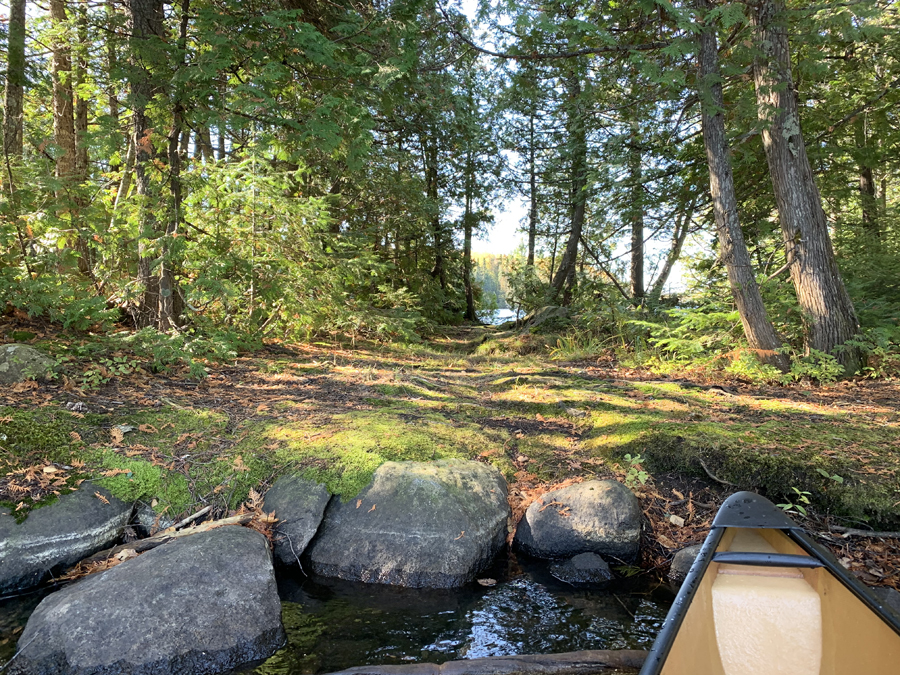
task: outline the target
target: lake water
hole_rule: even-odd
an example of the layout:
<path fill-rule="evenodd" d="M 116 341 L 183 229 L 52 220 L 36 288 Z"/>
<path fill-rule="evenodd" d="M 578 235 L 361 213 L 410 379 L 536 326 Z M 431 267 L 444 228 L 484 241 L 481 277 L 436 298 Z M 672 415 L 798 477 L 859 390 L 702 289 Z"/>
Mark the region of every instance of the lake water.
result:
<path fill-rule="evenodd" d="M 505 308 L 489 311 L 481 311 L 477 313 L 478 316 L 481 321 L 489 325 L 498 325 L 516 319 L 516 311 Z"/>
<path fill-rule="evenodd" d="M 640 579 L 620 580 L 605 588 L 574 587 L 552 578 L 541 561 L 508 564 L 504 562 L 484 574 L 498 580 L 497 586 L 488 588 L 473 584 L 457 590 L 424 590 L 306 578 L 299 574 L 283 575 L 278 584 L 284 601 L 284 618 L 289 640 L 288 645 L 264 664 L 245 673 L 256 675 L 300 675 L 330 672 L 361 665 L 418 663 L 441 663 L 449 660 L 521 654 L 552 653 L 594 649 L 650 649 L 675 595 L 666 587 Z"/>
<path fill-rule="evenodd" d="M 472 584 L 461 589 L 445 590 L 408 589 L 305 577 L 295 569 L 279 569 L 278 579 L 288 644 L 265 663 L 241 672 L 245 675 L 311 675 L 371 664 L 439 663 L 455 659 L 522 654 L 553 653 L 592 649 L 649 649 L 675 596 L 667 587 L 638 578 L 619 580 L 604 588 L 574 587 L 550 577 L 544 562 L 503 558 L 482 576 L 498 580 L 493 588 Z M 0 666 L 14 656 L 17 639 L 27 619 L 47 590 L 0 601 Z"/>

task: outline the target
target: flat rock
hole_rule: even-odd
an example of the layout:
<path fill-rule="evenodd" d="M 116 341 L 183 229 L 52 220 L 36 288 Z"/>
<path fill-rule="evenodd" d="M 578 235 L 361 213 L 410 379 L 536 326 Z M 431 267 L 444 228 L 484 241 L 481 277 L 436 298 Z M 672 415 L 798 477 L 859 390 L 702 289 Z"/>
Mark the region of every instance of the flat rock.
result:
<path fill-rule="evenodd" d="M 274 550 L 275 559 L 284 564 L 296 564 L 319 528 L 331 495 L 323 485 L 289 474 L 278 479 L 265 495 L 263 509 L 267 513 L 274 512 L 278 522 L 275 530 L 276 538 Z"/>
<path fill-rule="evenodd" d="M 630 490 L 621 483 L 611 480 L 595 481 L 581 483 L 547 493 L 529 506 L 517 529 L 514 544 L 522 551 L 534 557 L 551 559 L 568 558 L 586 552 L 591 552 L 625 561 L 631 561 L 638 554 L 642 516 L 638 500 Z"/>
<path fill-rule="evenodd" d="M 458 460 L 441 460 L 434 462 L 387 462 L 377 469 L 370 484 L 355 498 L 344 504 L 335 499 L 328 505 L 320 531 L 309 547 L 312 570 L 320 575 L 358 581 L 417 587 L 449 588 L 463 585 L 488 566 L 505 542 L 509 512 L 506 483 L 499 471 L 487 464 Z"/>
<path fill-rule="evenodd" d="M 668 574 L 668 578 L 674 585 L 678 586 L 683 583 L 691 567 L 699 554 L 702 544 L 695 544 L 682 549 L 677 552 L 673 558 Z"/>
<path fill-rule="evenodd" d="M 0 347 L 0 384 L 11 384 L 25 380 L 46 378 L 53 370 L 56 365 L 55 361 L 36 349 L 27 345 L 19 344 L 9 344 Z"/>
<path fill-rule="evenodd" d="M 53 504 L 33 510 L 22 524 L 17 524 L 13 515 L 0 515 L 0 593 L 35 586 L 51 574 L 111 545 L 119 538 L 131 515 L 132 506 L 117 499 L 104 489 L 84 482 L 77 491 L 63 496 Z M 95 493 L 102 495 L 107 503 L 97 497 Z"/>
<path fill-rule="evenodd" d="M 43 600 L 29 620 L 17 646 L 21 651 L 9 671 L 14 675 L 207 675 L 224 672 L 271 655 L 285 643 L 280 603 L 266 537 L 248 528 L 228 526 L 173 541 L 54 593 Z"/>
<path fill-rule="evenodd" d="M 450 661 L 442 664 L 376 665 L 351 668 L 331 675 L 503 675 L 526 674 L 547 675 L 588 675 L 610 673 L 636 673 L 646 660 L 647 652 L 639 650 L 586 650 L 559 654 L 547 654 L 492 657 Z"/>
<path fill-rule="evenodd" d="M 551 574 L 562 581 L 572 584 L 599 584 L 609 582 L 614 576 L 607 563 L 598 555 L 594 553 L 582 553 L 568 560 L 554 563 L 550 567 Z"/>

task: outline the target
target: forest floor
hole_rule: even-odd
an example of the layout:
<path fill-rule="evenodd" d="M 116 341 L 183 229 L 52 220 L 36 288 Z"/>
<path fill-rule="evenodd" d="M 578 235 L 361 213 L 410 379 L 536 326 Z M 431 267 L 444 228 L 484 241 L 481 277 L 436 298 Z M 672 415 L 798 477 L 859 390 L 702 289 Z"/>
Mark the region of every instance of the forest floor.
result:
<path fill-rule="evenodd" d="M 357 493 L 383 461 L 465 458 L 492 463 L 510 480 L 511 505 L 517 515 L 538 495 L 565 481 L 605 478 L 622 480 L 637 492 L 648 520 L 642 568 L 662 573 L 676 550 L 703 539 L 719 504 L 736 489 L 756 489 L 778 502 L 800 504 L 791 513 L 867 583 L 900 587 L 900 538 L 863 536 L 839 529 L 900 528 L 900 382 L 849 381 L 827 386 L 756 387 L 736 382 L 667 377 L 620 367 L 612 360 L 565 362 L 549 360 L 546 351 L 523 355 L 522 339 L 511 345 L 490 328 L 452 329 L 420 345 L 358 345 L 352 349 L 324 344 L 273 345 L 227 364 L 211 364 L 204 380 L 136 371 L 91 389 L 78 388 L 68 376 L 48 383 L 29 382 L 0 391 L 0 510 L 21 514 L 85 479 L 98 480 L 123 499 L 143 498 L 173 519 L 212 504 L 214 517 L 232 511 L 254 490 L 261 493 L 283 472 L 302 472 L 348 500 Z M 63 337 L 44 331 L 34 341 L 39 348 Z M 799 493 L 809 493 L 809 516 L 798 513 L 804 506 Z"/>

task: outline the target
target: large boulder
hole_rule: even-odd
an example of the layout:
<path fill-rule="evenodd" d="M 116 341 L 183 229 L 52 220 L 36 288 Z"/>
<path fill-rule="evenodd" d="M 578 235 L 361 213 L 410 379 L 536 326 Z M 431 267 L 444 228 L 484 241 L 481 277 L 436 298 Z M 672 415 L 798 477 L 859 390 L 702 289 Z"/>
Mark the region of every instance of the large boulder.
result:
<path fill-rule="evenodd" d="M 74 564 L 82 559 L 111 545 L 119 538 L 131 515 L 132 506 L 117 499 L 104 489 L 89 483 L 83 483 L 79 490 L 62 497 L 52 504 L 32 511 L 23 523 L 17 524 L 13 516 L 0 513 L 0 593 L 36 585 L 53 572 Z"/>
<path fill-rule="evenodd" d="M 53 370 L 56 364 L 54 360 L 30 346 L 21 344 L 9 344 L 0 347 L 0 385 L 11 384 L 25 380 L 46 378 Z"/>
<path fill-rule="evenodd" d="M 625 561 L 632 560 L 638 554 L 642 516 L 638 500 L 626 486 L 614 480 L 593 480 L 548 492 L 529 506 L 517 529 L 514 543 L 522 551 L 534 557 L 551 559 L 572 557 L 581 553 L 590 552 Z"/>
<path fill-rule="evenodd" d="M 269 547 L 264 536 L 248 528 L 229 526 L 186 537 L 152 550 L 101 573 L 89 577 L 45 598 L 30 618 L 18 642 L 20 653 L 9 670 L 13 675 L 161 675 L 208 675 L 227 671 L 270 656 L 286 642 Z"/>
<path fill-rule="evenodd" d="M 325 576 L 366 582 L 418 587 L 448 588 L 464 585 L 487 566 L 504 544 L 509 512 L 506 481 L 495 468 L 481 463 L 458 460 L 443 460 L 435 462 L 388 462 L 379 467 L 369 485 L 355 498 L 346 503 L 331 500 L 319 533 L 310 546 L 310 558 L 313 572 Z"/>
<path fill-rule="evenodd" d="M 538 309 L 526 316 L 523 321 L 523 326 L 527 329 L 532 329 L 554 320 L 560 321 L 568 319 L 569 315 L 569 311 L 566 307 L 550 305 Z"/>
<path fill-rule="evenodd" d="M 265 495 L 263 510 L 267 513 L 274 512 L 278 520 L 274 550 L 275 558 L 280 562 L 286 564 L 298 563 L 301 556 L 317 531 L 322 521 L 325 509 L 331 497 L 325 486 L 293 475 L 288 475 L 278 479 Z"/>

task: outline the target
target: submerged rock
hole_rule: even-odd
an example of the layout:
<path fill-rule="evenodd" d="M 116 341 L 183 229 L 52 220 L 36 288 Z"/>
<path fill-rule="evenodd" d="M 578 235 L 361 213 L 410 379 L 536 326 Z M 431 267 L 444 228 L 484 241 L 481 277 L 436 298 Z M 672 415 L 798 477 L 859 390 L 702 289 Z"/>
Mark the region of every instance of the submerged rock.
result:
<path fill-rule="evenodd" d="M 266 537 L 248 528 L 228 526 L 176 540 L 54 593 L 43 600 L 29 620 L 17 646 L 22 651 L 10 667 L 13 675 L 88 675 L 121 673 L 131 675 L 206 675 L 228 671 L 247 663 L 271 656 L 285 642 L 280 603 Z"/>
<path fill-rule="evenodd" d="M 557 654 L 539 654 L 491 657 L 450 661 L 442 664 L 374 665 L 355 667 L 330 675 L 523 675 L 527 674 L 546 675 L 599 675 L 603 673 L 635 673 L 640 669 L 647 657 L 647 652 L 638 650 L 589 650 Z"/>
<path fill-rule="evenodd" d="M 594 553 L 582 553 L 568 560 L 555 563 L 550 566 L 550 571 L 553 576 L 567 583 L 574 584 L 600 584 L 610 581 L 614 576 L 607 563 L 598 555 Z"/>
<path fill-rule="evenodd" d="M 0 592 L 26 588 L 38 584 L 52 572 L 73 565 L 82 559 L 111 545 L 118 539 L 129 520 L 132 506 L 117 499 L 104 489 L 85 482 L 76 492 L 61 497 L 54 504 L 33 510 L 22 524 L 17 524 L 12 515 L 0 515 Z"/>
<path fill-rule="evenodd" d="M 516 531 L 514 544 L 526 554 L 540 558 L 566 558 L 587 552 L 591 552 L 625 561 L 632 560 L 638 553 L 641 528 L 641 510 L 637 499 L 631 491 L 621 483 L 611 480 L 593 480 L 549 492 L 529 506 Z"/>
<path fill-rule="evenodd" d="M 275 558 L 280 562 L 286 564 L 296 564 L 320 526 L 330 495 L 325 486 L 299 477 L 290 475 L 279 478 L 265 495 L 263 509 L 267 513 L 274 512 L 278 522 L 275 530 L 276 538 L 274 549 Z"/>
<path fill-rule="evenodd" d="M 668 579 L 676 586 L 680 586 L 684 581 L 690 569 L 697 557 L 703 544 L 697 544 L 689 546 L 678 551 L 673 558 L 668 574 Z"/>
<path fill-rule="evenodd" d="M 324 576 L 367 582 L 417 587 L 457 587 L 471 581 L 477 573 L 486 568 L 504 543 L 509 512 L 506 483 L 499 471 L 485 464 L 459 460 L 442 460 L 435 462 L 387 462 L 377 469 L 371 483 L 355 498 L 344 504 L 335 499 L 329 504 L 319 533 L 310 546 L 309 553 L 313 571 Z"/>

